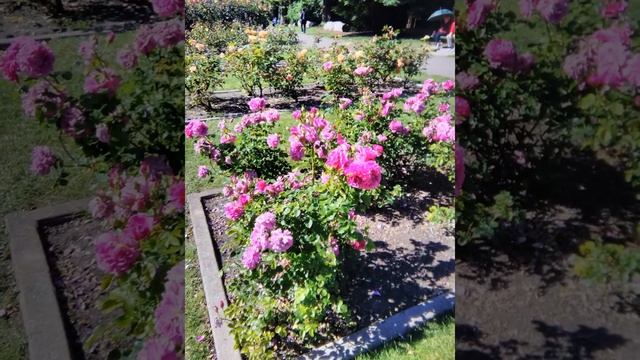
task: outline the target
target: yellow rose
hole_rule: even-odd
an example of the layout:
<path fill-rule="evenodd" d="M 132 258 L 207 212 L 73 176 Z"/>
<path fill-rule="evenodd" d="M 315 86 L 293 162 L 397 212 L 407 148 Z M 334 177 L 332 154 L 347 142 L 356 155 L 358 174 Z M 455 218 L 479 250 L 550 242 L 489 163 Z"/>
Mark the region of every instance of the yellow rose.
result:
<path fill-rule="evenodd" d="M 354 53 L 354 58 L 358 59 L 363 57 L 364 56 L 364 52 L 361 50 L 359 50 Z"/>
<path fill-rule="evenodd" d="M 344 54 L 340 54 L 337 56 L 337 60 L 339 63 L 343 63 L 345 59 L 345 55 Z"/>
<path fill-rule="evenodd" d="M 325 53 L 323 56 L 324 61 L 325 60 L 329 59 L 331 55 L 329 53 Z"/>
<path fill-rule="evenodd" d="M 205 45 L 200 43 L 196 43 L 198 44 L 195 44 L 196 49 L 200 51 L 203 51 L 205 49 Z"/>
<path fill-rule="evenodd" d="M 257 41 L 257 37 L 253 35 L 249 35 L 248 38 L 249 43 L 255 43 Z"/>
<path fill-rule="evenodd" d="M 268 32 L 266 31 L 260 31 L 258 34 L 259 37 L 262 38 L 266 38 L 268 36 Z"/>
<path fill-rule="evenodd" d="M 195 65 L 191 65 L 189 68 L 189 69 L 191 72 L 195 72 L 197 71 L 197 67 Z"/>
<path fill-rule="evenodd" d="M 189 39 L 188 42 L 188 44 L 192 45 L 192 46 L 196 44 L 197 42 L 193 39 Z"/>
<path fill-rule="evenodd" d="M 405 64 L 404 59 L 401 58 L 397 60 L 397 67 L 400 68 L 404 67 Z"/>
<path fill-rule="evenodd" d="M 297 54 L 297 58 L 299 59 L 303 59 L 307 53 L 308 51 L 308 49 L 303 49 Z"/>

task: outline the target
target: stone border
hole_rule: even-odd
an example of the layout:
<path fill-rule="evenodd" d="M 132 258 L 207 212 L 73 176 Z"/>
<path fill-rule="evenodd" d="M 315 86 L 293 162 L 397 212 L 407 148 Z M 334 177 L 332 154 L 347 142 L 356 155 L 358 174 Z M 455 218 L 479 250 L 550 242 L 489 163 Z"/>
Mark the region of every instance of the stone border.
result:
<path fill-rule="evenodd" d="M 234 341 L 226 322 L 222 321 L 218 313 L 214 310 L 214 306 L 219 306 L 221 302 L 228 306 L 228 301 L 222 278 L 221 268 L 218 262 L 213 245 L 213 239 L 211 235 L 205 213 L 203 199 L 222 194 L 220 189 L 212 190 L 188 195 L 188 203 L 195 244 L 197 249 L 198 258 L 209 318 L 211 326 L 216 356 L 217 359 L 232 360 L 241 360 L 241 356 L 240 351 L 234 348 Z M 220 324 L 220 326 L 213 326 L 213 324 Z"/>
<path fill-rule="evenodd" d="M 29 359 L 71 360 L 72 356 L 63 318 L 54 287 L 39 229 L 41 225 L 62 222 L 79 215 L 87 210 L 89 198 L 42 208 L 26 212 L 16 212 L 6 215 L 5 220 L 9 237 L 12 264 L 19 292 L 19 299 L 25 331 L 28 342 Z"/>
<path fill-rule="evenodd" d="M 404 310 L 381 321 L 335 341 L 317 348 L 298 358 L 298 360 L 325 359 L 352 359 L 359 355 L 370 351 L 392 340 L 405 335 L 411 331 L 425 325 L 428 321 L 432 320 L 438 316 L 454 310 L 455 296 L 453 292 L 446 292 L 434 298 Z"/>
<path fill-rule="evenodd" d="M 411 307 L 349 335 L 317 348 L 298 358 L 298 360 L 325 359 L 351 359 L 360 354 L 370 351 L 419 327 L 423 326 L 429 321 L 443 314 L 454 310 L 455 302 L 455 294 L 451 292 L 446 292 L 434 298 Z M 221 188 L 188 195 L 188 200 L 191 220 L 198 256 L 210 323 L 223 323 L 218 327 L 212 326 L 212 331 L 217 359 L 241 360 L 240 351 L 234 349 L 234 341 L 226 324 L 213 309 L 222 300 L 226 306 L 228 301 L 221 274 L 220 269 L 213 245 L 214 240 L 211 235 L 205 213 L 203 200 L 222 193 Z"/>

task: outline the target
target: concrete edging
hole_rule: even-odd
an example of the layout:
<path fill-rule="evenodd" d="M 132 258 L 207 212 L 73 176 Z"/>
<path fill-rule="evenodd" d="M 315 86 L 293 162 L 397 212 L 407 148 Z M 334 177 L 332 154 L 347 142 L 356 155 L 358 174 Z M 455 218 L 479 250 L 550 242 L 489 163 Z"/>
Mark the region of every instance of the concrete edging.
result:
<path fill-rule="evenodd" d="M 25 331 L 28 342 L 29 359 L 71 360 L 72 356 L 63 318 L 51 276 L 46 254 L 38 228 L 43 224 L 50 224 L 77 216 L 87 210 L 89 199 L 84 199 L 52 206 L 40 208 L 26 212 L 16 212 L 6 215 L 5 220 L 9 237 L 12 264 L 19 292 L 19 299 Z"/>
<path fill-rule="evenodd" d="M 337 340 L 314 349 L 298 358 L 298 360 L 325 359 L 352 359 L 358 355 L 372 350 L 415 329 L 424 325 L 438 316 L 453 310 L 455 305 L 455 294 L 451 292 L 446 292 L 434 298 L 404 310 L 385 319 Z M 202 279 L 210 322 L 212 324 L 221 322 L 220 316 L 213 309 L 213 305 L 218 306 L 221 300 L 227 305 L 228 301 L 220 271 L 220 265 L 217 260 L 213 246 L 213 239 L 209 230 L 203 203 L 203 199 L 217 195 L 221 195 L 221 188 L 188 195 L 188 200 L 192 226 L 196 244 Z M 227 325 L 223 321 L 221 327 L 211 326 L 217 359 L 241 360 L 241 356 L 239 351 L 233 347 L 234 342 Z"/>
<path fill-rule="evenodd" d="M 220 307 L 221 301 L 226 308 L 228 301 L 222 278 L 221 267 L 218 263 L 213 245 L 213 239 L 210 232 L 205 213 L 204 205 L 202 201 L 205 198 L 223 194 L 220 189 L 215 189 L 207 191 L 188 195 L 188 204 L 196 247 L 209 318 L 211 326 L 215 350 L 217 359 L 232 360 L 241 360 L 241 356 L 240 351 L 234 348 L 234 341 L 226 322 L 222 321 L 220 315 L 214 310 L 214 306 Z M 217 323 L 221 326 L 212 326 Z"/>

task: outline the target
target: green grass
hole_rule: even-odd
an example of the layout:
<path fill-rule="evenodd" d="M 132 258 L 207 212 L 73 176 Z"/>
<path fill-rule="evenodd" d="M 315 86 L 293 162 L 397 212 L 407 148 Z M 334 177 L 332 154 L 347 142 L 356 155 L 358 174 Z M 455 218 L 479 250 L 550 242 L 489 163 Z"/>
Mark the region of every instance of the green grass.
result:
<path fill-rule="evenodd" d="M 86 197 L 91 194 L 90 186 L 94 178 L 94 174 L 86 168 L 69 168 L 68 186 L 55 186 L 55 175 L 40 177 L 32 175 L 29 170 L 31 150 L 35 145 L 49 145 L 58 154 L 64 154 L 56 133 L 51 127 L 42 127 L 33 119 L 23 117 L 18 87 L 0 78 L 0 92 L 1 96 L 0 109 L 3 119 L 0 123 L 0 162 L 5 166 L 0 174 L 0 219 L 0 309 L 5 309 L 10 315 L 0 318 L 0 359 L 19 359 L 27 357 L 26 343 L 21 322 L 15 280 L 12 272 L 10 254 L 4 220 L 7 214 L 15 211 L 26 210 Z M 72 93 L 80 93 L 83 76 L 83 66 L 79 65 L 77 51 L 79 42 L 84 39 L 68 38 L 50 42 L 50 46 L 56 54 L 56 70 L 71 70 L 73 76 L 70 88 Z M 116 43 L 110 46 L 106 57 L 113 59 L 117 50 L 124 41 L 132 38 L 131 34 L 126 34 L 117 38 Z M 65 141 L 65 145 L 75 157 L 80 157 L 79 149 L 69 141 Z"/>
<path fill-rule="evenodd" d="M 214 349 L 208 317 L 206 302 L 199 267 L 196 248 L 193 239 L 192 229 L 190 225 L 187 228 L 185 247 L 185 350 L 186 359 L 199 360 L 210 359 Z"/>
<path fill-rule="evenodd" d="M 430 323 L 424 328 L 416 331 L 403 339 L 394 341 L 373 352 L 359 356 L 355 359 L 360 360 L 439 360 L 454 359 L 455 355 L 455 325 L 454 318 L 450 315 Z"/>

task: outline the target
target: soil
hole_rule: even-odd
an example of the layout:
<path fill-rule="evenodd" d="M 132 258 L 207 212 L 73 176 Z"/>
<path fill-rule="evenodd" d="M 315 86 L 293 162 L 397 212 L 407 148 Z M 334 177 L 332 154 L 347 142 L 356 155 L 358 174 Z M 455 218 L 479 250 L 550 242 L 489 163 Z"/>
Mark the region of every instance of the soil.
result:
<path fill-rule="evenodd" d="M 101 225 L 92 219 L 84 217 L 78 217 L 60 224 L 53 224 L 41 227 L 41 232 L 45 249 L 48 253 L 49 265 L 51 269 L 53 281 L 71 344 L 74 359 L 106 359 L 110 351 L 119 348 L 127 348 L 132 345 L 127 341 L 120 343 L 114 343 L 106 337 L 100 338 L 92 349 L 85 352 L 82 345 L 91 335 L 93 330 L 97 325 L 110 320 L 110 317 L 97 309 L 98 300 L 106 293 L 100 289 L 100 280 L 104 273 L 97 268 L 93 240 L 94 236 L 102 232 Z"/>
<path fill-rule="evenodd" d="M 454 267 L 455 251 L 453 232 L 453 223 L 437 225 L 425 221 L 426 209 L 435 202 L 443 202 L 441 193 L 415 189 L 391 206 L 361 215 L 357 215 L 356 220 L 362 229 L 368 228 L 369 237 L 375 242 L 376 248 L 360 255 L 359 261 L 349 262 L 345 269 L 349 277 L 345 281 L 346 286 L 343 295 L 352 313 L 356 326 L 344 327 L 344 332 L 335 336 L 343 336 L 435 296 L 444 291 L 453 289 L 455 285 Z M 223 208 L 226 201 L 223 196 L 216 196 L 203 200 L 209 224 L 219 258 L 223 262 L 231 260 L 231 255 L 222 245 L 230 239 L 225 233 L 226 225 Z M 236 275 L 233 273 L 225 273 L 225 280 Z M 296 352 L 305 351 L 294 347 Z"/>
<path fill-rule="evenodd" d="M 557 171 L 548 171 L 549 186 L 541 186 L 532 197 L 540 201 L 540 206 L 529 209 L 527 215 L 529 221 L 518 228 L 502 232 L 491 242 L 486 241 L 458 247 L 456 269 L 457 283 L 456 338 L 457 358 L 466 359 L 629 359 L 638 358 L 640 349 L 640 276 L 623 283 L 614 282 L 596 283 L 577 277 L 573 267 L 579 245 L 587 240 L 599 238 L 609 243 L 618 243 L 637 248 L 639 240 L 634 232 L 635 225 L 640 223 L 640 200 L 635 196 L 635 192 L 619 173 L 593 161 L 586 162 L 586 169 L 575 160 L 562 160 Z M 555 178 L 566 177 L 564 181 Z"/>

